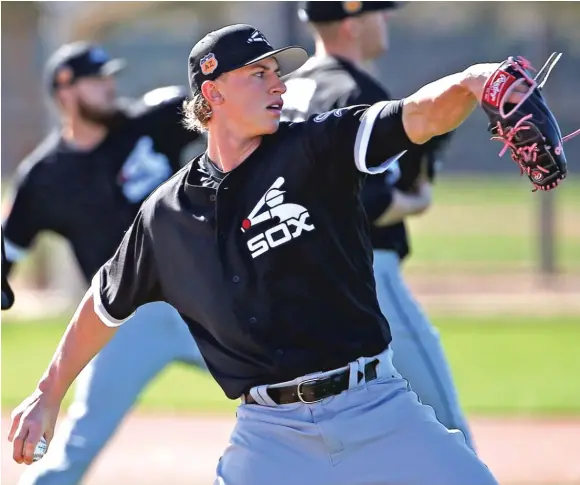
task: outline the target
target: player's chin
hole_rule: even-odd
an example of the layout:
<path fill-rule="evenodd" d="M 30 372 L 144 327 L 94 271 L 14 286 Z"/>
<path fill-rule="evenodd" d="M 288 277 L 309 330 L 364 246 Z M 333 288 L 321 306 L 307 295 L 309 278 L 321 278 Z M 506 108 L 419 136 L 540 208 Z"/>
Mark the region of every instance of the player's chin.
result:
<path fill-rule="evenodd" d="M 277 118 L 269 119 L 270 120 L 265 120 L 262 127 L 263 133 L 264 134 L 272 134 L 276 132 L 278 130 L 280 121 L 280 117 L 278 116 Z"/>

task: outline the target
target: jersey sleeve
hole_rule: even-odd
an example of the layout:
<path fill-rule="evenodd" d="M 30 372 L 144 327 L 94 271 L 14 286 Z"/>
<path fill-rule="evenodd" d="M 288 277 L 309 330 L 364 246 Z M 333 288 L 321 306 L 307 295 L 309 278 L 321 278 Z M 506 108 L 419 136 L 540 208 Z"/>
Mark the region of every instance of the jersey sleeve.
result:
<path fill-rule="evenodd" d="M 380 174 L 378 175 L 366 178 L 361 190 L 361 200 L 368 218 L 371 222 L 377 220 L 389 207 L 392 203 L 393 199 L 394 184 L 389 180 L 389 174 Z"/>
<path fill-rule="evenodd" d="M 48 223 L 45 208 L 50 207 L 49 200 L 43 200 L 42 186 L 37 181 L 34 166 L 30 166 L 27 162 L 23 162 L 18 169 L 9 195 L 3 209 L 4 219 L 2 223 L 5 241 L 6 258 L 9 262 L 14 262 L 22 258 L 26 252 L 32 245 L 38 233 L 47 228 Z"/>
<path fill-rule="evenodd" d="M 442 153 L 445 149 L 452 135 L 452 132 L 435 137 L 431 139 L 423 145 L 418 146 L 408 152 L 401 158 L 400 163 L 401 175 L 396 184 L 397 188 L 405 192 L 414 189 L 418 178 L 421 172 L 425 173 L 427 180 L 433 183 L 437 173 L 440 169 Z"/>
<path fill-rule="evenodd" d="M 134 314 L 138 307 L 147 303 L 155 301 L 162 301 L 163 297 L 158 279 L 158 273 L 150 234 L 141 210 L 125 235 L 113 257 L 102 266 L 93 278 L 91 287 L 93 295 L 95 312 L 107 326 L 119 326 Z"/>
<path fill-rule="evenodd" d="M 337 109 L 309 118 L 307 130 L 316 163 L 324 164 L 325 169 L 332 170 L 338 165 L 340 170 L 373 174 L 384 172 L 390 165 L 401 157 L 407 150 L 417 146 L 410 141 L 405 131 L 402 120 L 403 100 L 398 101 L 383 101 L 370 106 L 366 105 L 353 106 Z"/>
<path fill-rule="evenodd" d="M 187 129 L 183 123 L 183 104 L 186 99 L 186 90 L 178 86 L 168 86 L 155 89 L 148 92 L 142 97 L 134 108 L 135 112 L 139 113 L 145 118 L 150 121 L 152 129 L 159 130 L 167 140 L 178 150 L 197 140 L 201 136 L 197 133 Z"/>

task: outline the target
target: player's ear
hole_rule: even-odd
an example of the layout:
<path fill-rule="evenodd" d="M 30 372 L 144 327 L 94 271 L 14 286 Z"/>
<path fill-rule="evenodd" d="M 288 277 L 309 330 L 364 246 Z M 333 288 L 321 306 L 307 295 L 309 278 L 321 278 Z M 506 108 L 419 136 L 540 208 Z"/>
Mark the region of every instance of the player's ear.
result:
<path fill-rule="evenodd" d="M 361 35 L 360 29 L 361 31 L 362 24 L 357 17 L 351 17 L 343 20 L 340 27 L 346 37 L 351 40 L 356 39 Z"/>
<path fill-rule="evenodd" d="M 72 103 L 73 94 L 70 87 L 61 87 L 54 92 L 53 96 L 53 100 L 58 109 L 64 109 Z"/>
<path fill-rule="evenodd" d="M 216 83 L 212 81 L 203 81 L 201 88 L 201 92 L 207 101 L 214 105 L 220 105 L 223 101 L 223 96 L 218 87 Z"/>

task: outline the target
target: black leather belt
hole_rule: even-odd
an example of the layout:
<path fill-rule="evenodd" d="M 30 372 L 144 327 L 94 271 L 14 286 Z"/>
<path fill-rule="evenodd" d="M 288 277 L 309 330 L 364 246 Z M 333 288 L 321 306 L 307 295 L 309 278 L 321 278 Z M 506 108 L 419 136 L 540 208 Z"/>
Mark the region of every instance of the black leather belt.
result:
<path fill-rule="evenodd" d="M 328 397 L 339 394 L 348 389 L 350 378 L 350 369 L 345 370 L 327 377 L 307 379 L 296 385 L 281 387 L 271 387 L 267 388 L 267 395 L 277 404 L 286 404 L 300 402 L 307 404 L 319 402 Z M 376 370 L 379 360 L 375 359 L 365 365 L 364 373 L 365 381 L 371 381 L 377 378 L 377 374 Z M 244 393 L 245 404 L 259 404 L 249 393 Z M 362 380 L 363 376 L 362 372 L 358 371 L 358 383 Z"/>

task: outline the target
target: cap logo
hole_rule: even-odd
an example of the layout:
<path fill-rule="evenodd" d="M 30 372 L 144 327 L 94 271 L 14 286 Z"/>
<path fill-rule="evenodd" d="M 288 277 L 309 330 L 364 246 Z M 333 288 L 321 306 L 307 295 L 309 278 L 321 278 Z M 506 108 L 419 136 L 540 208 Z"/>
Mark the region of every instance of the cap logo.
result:
<path fill-rule="evenodd" d="M 103 49 L 98 47 L 93 47 L 89 52 L 89 56 L 91 61 L 97 63 L 104 63 L 108 61 L 109 60 L 109 56 L 108 55 Z"/>
<path fill-rule="evenodd" d="M 271 45 L 266 39 L 262 33 L 257 30 L 255 30 L 247 41 L 248 44 L 261 42 L 264 43 L 270 47 L 272 47 Z"/>
<path fill-rule="evenodd" d="M 201 70 L 204 75 L 208 75 L 214 72 L 218 65 L 218 61 L 213 53 L 209 53 L 200 60 L 200 66 Z"/>
<path fill-rule="evenodd" d="M 58 85 L 66 85 L 70 83 L 72 81 L 73 75 L 72 69 L 70 67 L 64 66 L 66 67 L 61 67 L 57 72 L 55 78 L 57 86 Z"/>
<path fill-rule="evenodd" d="M 363 6 L 361 1 L 344 1 L 346 2 L 342 2 L 344 11 L 349 14 L 353 14 L 359 12 L 362 8 Z"/>

